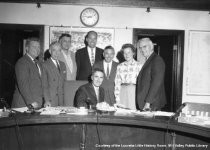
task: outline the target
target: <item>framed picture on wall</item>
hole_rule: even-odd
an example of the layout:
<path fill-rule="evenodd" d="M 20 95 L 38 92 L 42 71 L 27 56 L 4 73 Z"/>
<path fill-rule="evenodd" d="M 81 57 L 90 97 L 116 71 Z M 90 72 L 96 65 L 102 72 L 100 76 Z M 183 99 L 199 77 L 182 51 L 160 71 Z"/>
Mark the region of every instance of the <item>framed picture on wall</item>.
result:
<path fill-rule="evenodd" d="M 59 41 L 58 40 L 62 33 L 63 35 L 64 33 L 67 34 L 71 34 L 71 28 L 69 27 L 50 27 L 50 33 L 49 31 L 50 35 L 50 39 L 49 43 L 51 43 L 55 41 Z"/>
<path fill-rule="evenodd" d="M 97 43 L 97 47 L 104 49 L 106 46 L 111 45 L 113 46 L 114 42 L 114 29 L 110 28 L 111 29 L 105 28 L 93 28 L 75 27 L 50 27 L 50 43 L 54 41 L 58 41 L 60 35 L 64 33 L 67 33 L 71 35 L 72 37 L 71 44 L 71 51 L 75 52 L 79 49 L 83 47 L 85 47 L 85 37 L 89 31 L 93 30 L 93 31 L 97 32 L 98 36 Z"/>

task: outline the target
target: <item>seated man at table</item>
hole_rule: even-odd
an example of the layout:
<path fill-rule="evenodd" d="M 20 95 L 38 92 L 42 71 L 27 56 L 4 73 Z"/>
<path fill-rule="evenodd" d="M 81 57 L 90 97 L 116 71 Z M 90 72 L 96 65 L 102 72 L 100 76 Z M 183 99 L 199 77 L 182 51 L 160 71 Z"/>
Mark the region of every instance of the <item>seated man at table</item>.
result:
<path fill-rule="evenodd" d="M 93 70 L 91 77 L 91 83 L 87 83 L 87 84 L 81 86 L 77 91 L 75 96 L 74 105 L 77 107 L 81 107 L 90 108 L 90 106 L 91 106 L 95 107 L 97 103 L 105 101 L 104 100 L 104 89 L 101 87 L 100 87 L 102 83 L 104 78 L 104 74 L 103 71 L 97 68 Z"/>

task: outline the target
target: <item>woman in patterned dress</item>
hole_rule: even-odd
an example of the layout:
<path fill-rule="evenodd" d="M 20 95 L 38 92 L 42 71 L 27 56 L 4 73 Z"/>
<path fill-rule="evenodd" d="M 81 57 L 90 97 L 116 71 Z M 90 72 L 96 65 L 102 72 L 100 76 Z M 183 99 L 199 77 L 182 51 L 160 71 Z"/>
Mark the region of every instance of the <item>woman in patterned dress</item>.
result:
<path fill-rule="evenodd" d="M 131 44 L 124 44 L 121 49 L 123 53 L 124 59 L 125 57 L 125 62 L 122 63 L 118 65 L 116 74 L 115 83 L 115 92 L 114 90 L 116 101 L 116 105 L 120 105 L 130 109 L 136 109 L 135 95 L 136 89 L 136 82 L 138 74 L 142 67 L 142 65 L 134 59 L 135 53 L 135 47 Z"/>

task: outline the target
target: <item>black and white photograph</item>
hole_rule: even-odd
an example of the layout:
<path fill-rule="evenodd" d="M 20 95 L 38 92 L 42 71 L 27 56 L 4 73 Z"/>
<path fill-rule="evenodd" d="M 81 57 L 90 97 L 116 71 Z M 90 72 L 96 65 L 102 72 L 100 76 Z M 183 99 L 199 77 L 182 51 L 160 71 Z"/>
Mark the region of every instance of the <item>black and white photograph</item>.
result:
<path fill-rule="evenodd" d="M 0 150 L 210 150 L 210 6 L 210 0 L 0 0 Z"/>

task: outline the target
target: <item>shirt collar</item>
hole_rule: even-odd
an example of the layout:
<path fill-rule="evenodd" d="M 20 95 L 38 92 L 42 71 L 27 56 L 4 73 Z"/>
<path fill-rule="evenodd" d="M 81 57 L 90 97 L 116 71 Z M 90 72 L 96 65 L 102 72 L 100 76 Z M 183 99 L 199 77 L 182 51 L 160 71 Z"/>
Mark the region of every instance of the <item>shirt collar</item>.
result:
<path fill-rule="evenodd" d="M 33 58 L 33 57 L 27 53 L 27 54 L 32 61 L 36 60 L 34 59 Z"/>
<path fill-rule="evenodd" d="M 131 63 L 129 63 L 125 61 L 125 65 L 133 65 L 137 62 L 133 59 L 132 59 Z"/>
<path fill-rule="evenodd" d="M 152 51 L 148 57 L 146 57 L 146 61 L 153 53 Z"/>
<path fill-rule="evenodd" d="M 96 48 L 97 47 L 91 48 L 88 46 L 87 47 L 88 51 L 92 51 L 90 50 L 93 49 L 95 52 Z"/>
<path fill-rule="evenodd" d="M 107 64 L 112 65 L 112 62 L 114 61 L 112 61 L 108 63 L 104 60 L 103 59 L 104 64 Z"/>
<path fill-rule="evenodd" d="M 51 57 L 50 59 L 51 59 L 53 63 L 57 66 L 57 62 L 58 64 L 57 60 L 56 60 Z"/>
<path fill-rule="evenodd" d="M 92 84 L 95 90 L 99 90 L 99 87 L 94 86 L 93 82 Z"/>
<path fill-rule="evenodd" d="M 51 60 L 54 62 L 58 61 L 57 60 L 52 58 L 51 56 Z"/>

